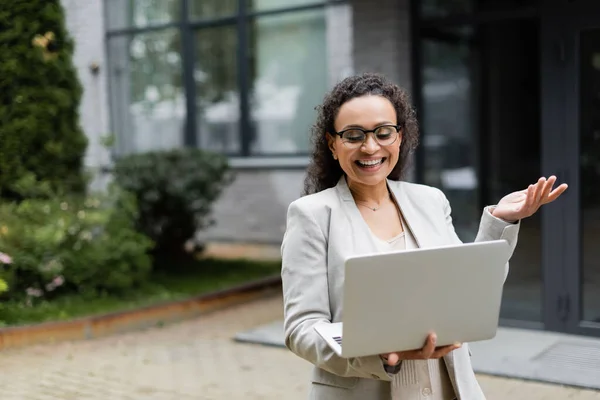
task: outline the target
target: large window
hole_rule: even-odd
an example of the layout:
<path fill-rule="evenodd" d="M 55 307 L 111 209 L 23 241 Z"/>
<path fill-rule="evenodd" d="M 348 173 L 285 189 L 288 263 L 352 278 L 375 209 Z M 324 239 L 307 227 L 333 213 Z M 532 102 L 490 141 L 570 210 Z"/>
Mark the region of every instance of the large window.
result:
<path fill-rule="evenodd" d="M 185 97 L 183 83 L 180 34 L 177 29 L 168 28 L 159 30 L 113 37 L 109 42 L 110 94 L 110 103 L 112 123 L 117 135 L 117 151 L 121 153 L 138 152 L 179 147 L 183 145 L 183 133 L 186 118 Z"/>
<path fill-rule="evenodd" d="M 316 117 L 315 107 L 322 99 L 328 85 L 326 26 L 326 0 L 106 0 L 111 118 L 119 154 L 193 146 L 237 156 L 268 156 L 303 155 L 308 152 L 310 127 Z"/>
<path fill-rule="evenodd" d="M 196 99 L 196 142 L 202 148 L 234 154 L 239 154 L 241 150 L 240 125 L 240 91 L 238 81 L 238 55 L 237 51 L 238 41 L 235 25 L 226 25 L 195 30 L 194 76 Z"/>
<path fill-rule="evenodd" d="M 280 15 L 266 16 L 253 20 L 250 28 L 251 50 L 250 58 L 251 80 L 251 101 L 250 108 L 252 125 L 256 133 L 252 138 L 250 148 L 251 154 L 307 153 L 309 145 L 309 129 L 315 118 L 314 107 L 322 101 L 327 82 L 327 73 L 325 39 L 325 16 L 323 10 L 319 9 Z M 257 3 L 268 3 L 264 1 Z"/>

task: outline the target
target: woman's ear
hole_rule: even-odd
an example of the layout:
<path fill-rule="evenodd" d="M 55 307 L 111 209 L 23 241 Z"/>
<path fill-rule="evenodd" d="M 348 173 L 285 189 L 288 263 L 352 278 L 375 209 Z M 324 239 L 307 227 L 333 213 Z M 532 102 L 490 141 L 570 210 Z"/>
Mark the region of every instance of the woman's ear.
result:
<path fill-rule="evenodd" d="M 398 145 L 400 150 L 402 150 L 404 128 L 400 128 L 399 132 L 398 141 L 399 142 Z"/>
<path fill-rule="evenodd" d="M 326 137 L 328 144 L 328 146 L 331 152 L 334 159 L 337 159 L 336 146 L 336 141 L 334 137 L 330 133 L 326 133 Z"/>

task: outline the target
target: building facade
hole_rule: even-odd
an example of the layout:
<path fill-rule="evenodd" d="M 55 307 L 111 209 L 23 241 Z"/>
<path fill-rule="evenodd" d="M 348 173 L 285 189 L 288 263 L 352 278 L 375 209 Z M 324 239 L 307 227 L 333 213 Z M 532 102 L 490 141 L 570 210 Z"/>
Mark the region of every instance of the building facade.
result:
<path fill-rule="evenodd" d="M 556 174 L 571 186 L 561 200 L 524 222 L 506 285 L 501 313 L 503 324 L 587 335 L 600 336 L 600 249 L 600 191 L 600 3 L 596 0 L 328 0 L 64 0 L 68 25 L 77 43 L 75 59 L 85 91 L 80 118 L 91 142 L 86 161 L 89 167 L 108 168 L 113 158 L 124 154 L 192 145 L 229 155 L 238 177 L 215 207 L 216 226 L 204 234 L 207 239 L 280 244 L 288 203 L 300 196 L 309 149 L 308 134 L 317 106 L 328 88 L 347 75 L 367 71 L 381 72 L 409 90 L 417 108 L 423 136 L 410 179 L 442 188 L 451 201 L 457 234 L 465 241 L 474 239 L 482 206 L 496 202 L 505 194 L 525 187 L 542 175 Z M 116 135 L 116 146 L 109 152 L 99 143 L 108 132 Z"/>

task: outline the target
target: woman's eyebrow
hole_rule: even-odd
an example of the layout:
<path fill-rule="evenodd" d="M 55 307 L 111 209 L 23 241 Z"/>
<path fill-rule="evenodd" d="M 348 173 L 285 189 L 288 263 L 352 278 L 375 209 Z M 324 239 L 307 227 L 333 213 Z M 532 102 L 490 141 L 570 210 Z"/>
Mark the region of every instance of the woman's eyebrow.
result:
<path fill-rule="evenodd" d="M 351 124 L 344 126 L 340 131 L 353 128 L 359 128 L 368 130 L 369 129 L 364 127 L 364 126 L 357 124 Z M 373 127 L 376 127 L 384 125 L 395 125 L 393 122 L 389 121 L 384 121 L 380 122 L 377 122 L 379 123 L 373 125 Z"/>

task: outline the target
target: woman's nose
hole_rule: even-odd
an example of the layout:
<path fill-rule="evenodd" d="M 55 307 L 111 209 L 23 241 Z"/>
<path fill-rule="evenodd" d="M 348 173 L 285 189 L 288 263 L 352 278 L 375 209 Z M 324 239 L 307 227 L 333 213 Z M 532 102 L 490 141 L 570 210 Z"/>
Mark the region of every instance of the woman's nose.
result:
<path fill-rule="evenodd" d="M 373 136 L 374 135 L 368 134 L 364 142 L 362 147 L 363 151 L 369 153 L 373 153 L 379 150 L 379 145 Z"/>

